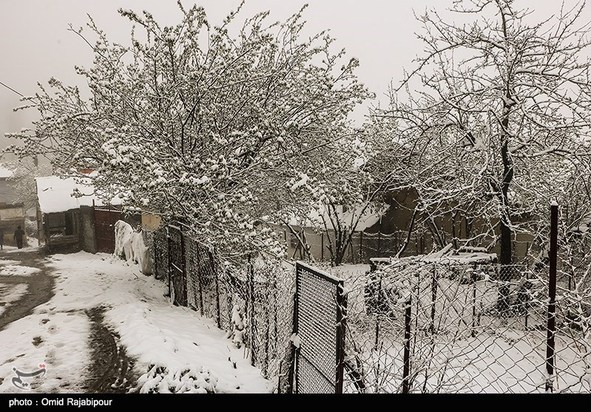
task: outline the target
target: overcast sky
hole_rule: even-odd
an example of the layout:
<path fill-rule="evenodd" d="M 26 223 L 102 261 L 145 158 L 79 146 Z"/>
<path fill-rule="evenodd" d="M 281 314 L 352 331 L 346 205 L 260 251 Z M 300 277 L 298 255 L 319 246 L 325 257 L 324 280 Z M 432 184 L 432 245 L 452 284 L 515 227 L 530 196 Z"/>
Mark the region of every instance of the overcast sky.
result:
<path fill-rule="evenodd" d="M 129 38 L 130 22 L 118 15 L 117 9 L 121 7 L 137 11 L 148 10 L 163 24 L 170 25 L 180 22 L 180 13 L 174 0 L 0 0 L 0 82 L 25 95 L 33 95 L 37 90 L 37 82 L 45 83 L 53 76 L 69 84 L 83 84 L 74 71 L 74 65 L 89 66 L 92 60 L 91 49 L 77 36 L 68 30 L 69 22 L 76 28 L 86 25 L 88 13 L 111 39 L 124 42 Z M 420 13 L 427 7 L 447 8 L 453 0 L 247 0 L 244 16 L 270 9 L 273 20 L 281 20 L 298 11 L 303 4 L 310 4 L 304 15 L 310 34 L 329 28 L 338 46 L 346 49 L 349 57 L 357 57 L 361 64 L 358 73 L 360 80 L 383 101 L 389 83 L 399 81 L 404 67 L 411 68 L 411 61 L 422 49 L 414 34 L 419 28 L 412 11 Z M 4 140 L 4 133 L 17 131 L 29 124 L 33 114 L 14 113 L 12 109 L 19 105 L 19 95 L 0 84 L 0 139 Z M 196 2 L 205 8 L 209 21 L 216 25 L 239 4 L 240 0 L 182 0 L 186 8 Z M 518 5 L 535 9 L 536 13 L 548 17 L 559 7 L 559 0 L 517 0 Z M 567 4 L 574 4 L 577 0 L 566 0 Z"/>

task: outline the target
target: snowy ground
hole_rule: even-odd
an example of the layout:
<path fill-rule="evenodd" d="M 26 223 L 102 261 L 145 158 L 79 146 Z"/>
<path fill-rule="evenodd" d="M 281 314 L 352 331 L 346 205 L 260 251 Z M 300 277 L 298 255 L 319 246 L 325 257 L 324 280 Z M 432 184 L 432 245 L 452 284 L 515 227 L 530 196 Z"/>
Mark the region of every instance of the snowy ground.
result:
<path fill-rule="evenodd" d="M 47 259 L 55 277 L 55 296 L 47 303 L 37 307 L 34 313 L 7 326 L 0 334 L 0 392 L 18 392 L 13 383 L 15 369 L 22 372 L 46 371 L 28 380 L 32 392 L 79 392 L 86 377 L 90 357 L 89 338 L 90 322 L 85 310 L 101 306 L 105 308 L 105 320 L 120 336 L 129 356 L 136 358 L 135 368 L 142 376 L 138 390 L 164 392 L 173 389 L 178 392 L 255 393 L 272 393 L 274 384 L 262 377 L 259 370 L 251 366 L 242 349 L 235 348 L 224 332 L 218 329 L 212 321 L 187 308 L 172 306 L 165 296 L 166 287 L 162 282 L 141 274 L 137 266 L 105 254 L 80 253 L 53 255 Z M 17 288 L 0 289 L 2 299 L 16 300 L 25 292 Z M 32 268 L 15 269 L 14 262 L 4 262 L 5 275 L 12 272 L 22 275 L 30 272 Z"/>

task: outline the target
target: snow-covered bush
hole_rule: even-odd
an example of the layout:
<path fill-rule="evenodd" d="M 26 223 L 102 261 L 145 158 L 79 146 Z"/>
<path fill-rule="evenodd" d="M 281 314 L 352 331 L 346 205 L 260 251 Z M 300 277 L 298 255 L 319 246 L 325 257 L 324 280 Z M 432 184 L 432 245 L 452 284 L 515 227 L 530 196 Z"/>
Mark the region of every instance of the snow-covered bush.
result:
<path fill-rule="evenodd" d="M 232 340 L 232 342 L 237 348 L 241 348 L 245 344 L 244 339 L 244 335 L 246 332 L 247 321 L 245 313 L 245 304 L 244 300 L 240 298 L 236 293 L 234 296 L 234 303 L 232 308 L 231 317 L 231 323 L 232 329 L 229 336 Z"/>
<path fill-rule="evenodd" d="M 114 255 L 128 261 L 133 259 L 132 236 L 134 232 L 132 226 L 122 220 L 118 220 L 114 225 L 115 239 L 115 244 Z"/>
<path fill-rule="evenodd" d="M 114 255 L 125 260 L 138 264 L 142 273 L 147 274 L 151 274 L 152 272 L 149 249 L 145 244 L 141 233 L 134 231 L 131 225 L 119 219 L 115 224 L 115 246 Z"/>
<path fill-rule="evenodd" d="M 217 378 L 213 377 L 210 372 L 202 368 L 190 368 L 175 370 L 169 370 L 166 366 L 150 365 L 147 372 L 140 377 L 137 382 L 137 389 L 141 394 L 160 393 L 173 393 L 177 394 L 184 393 L 216 393 Z"/>

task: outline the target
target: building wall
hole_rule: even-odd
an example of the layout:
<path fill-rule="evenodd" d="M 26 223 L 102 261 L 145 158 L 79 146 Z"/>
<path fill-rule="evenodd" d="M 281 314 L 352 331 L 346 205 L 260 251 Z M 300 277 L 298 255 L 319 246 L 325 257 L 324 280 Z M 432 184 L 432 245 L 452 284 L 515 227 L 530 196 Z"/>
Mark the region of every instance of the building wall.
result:
<path fill-rule="evenodd" d="M 11 204 L 19 202 L 18 195 L 15 189 L 12 185 L 11 181 L 10 181 L 5 178 L 0 178 L 0 204 Z"/>
<path fill-rule="evenodd" d="M 149 212 L 141 212 L 141 225 L 142 229 L 148 231 L 152 231 L 156 230 L 161 226 L 162 220 L 160 216 Z"/>
<path fill-rule="evenodd" d="M 76 252 L 81 250 L 80 233 L 80 211 L 77 209 L 72 209 L 65 212 L 60 212 L 41 214 L 41 221 L 43 237 L 40 241 L 42 242 L 45 249 L 48 253 L 69 253 Z M 68 228 L 55 226 L 56 222 L 62 222 L 60 224 L 64 224 L 68 221 Z M 67 213 L 70 217 L 66 218 Z"/>
<path fill-rule="evenodd" d="M 2 204 L 0 207 L 0 228 L 4 235 L 4 245 L 16 246 L 16 242 L 14 240 L 14 232 L 19 225 L 25 231 L 25 212 L 22 204 L 16 204 L 12 205 Z M 24 241 L 24 245 L 27 246 L 27 236 L 25 232 Z"/>
<path fill-rule="evenodd" d="M 24 218 L 25 216 L 24 208 L 21 206 L 13 206 L 15 207 L 5 208 L 0 208 L 0 220 L 19 220 Z"/>

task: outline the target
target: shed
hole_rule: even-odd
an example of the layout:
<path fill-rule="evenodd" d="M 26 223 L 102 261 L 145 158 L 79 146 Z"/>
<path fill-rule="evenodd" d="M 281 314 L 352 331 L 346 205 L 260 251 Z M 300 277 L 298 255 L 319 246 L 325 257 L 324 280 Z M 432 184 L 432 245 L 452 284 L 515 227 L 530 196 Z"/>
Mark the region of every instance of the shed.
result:
<path fill-rule="evenodd" d="M 99 251 L 113 252 L 108 247 L 104 247 L 101 242 L 103 238 L 102 230 L 97 230 L 96 214 L 112 210 L 113 221 L 119 220 L 120 214 L 121 200 L 117 197 L 112 198 L 110 202 L 105 204 L 96 194 L 90 178 L 86 179 L 63 178 L 58 176 L 36 177 L 38 203 L 37 218 L 40 245 L 44 245 L 49 252 L 72 252 L 82 250 L 88 251 L 93 253 Z M 106 223 L 107 232 L 111 230 L 114 244 L 114 230 L 111 223 Z"/>

